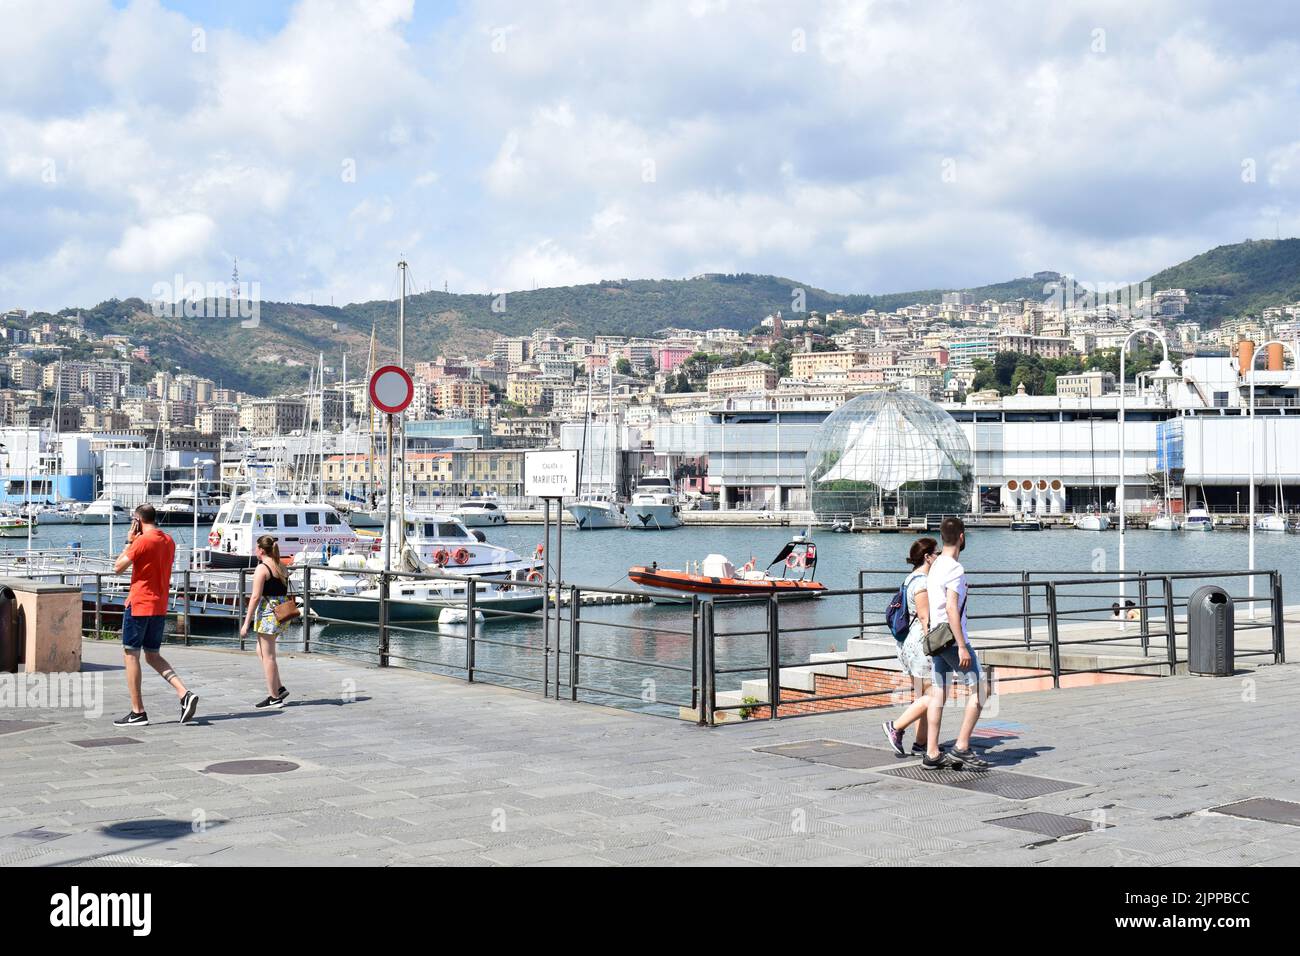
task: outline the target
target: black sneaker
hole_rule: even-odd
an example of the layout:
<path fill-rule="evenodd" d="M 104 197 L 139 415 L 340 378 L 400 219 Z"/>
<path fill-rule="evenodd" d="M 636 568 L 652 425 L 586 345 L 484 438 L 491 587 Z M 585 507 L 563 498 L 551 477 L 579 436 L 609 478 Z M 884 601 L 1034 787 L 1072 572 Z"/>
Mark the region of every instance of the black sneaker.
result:
<path fill-rule="evenodd" d="M 184 724 L 191 720 L 194 716 L 197 709 L 199 698 L 192 691 L 188 691 L 180 702 L 180 723 Z"/>
<path fill-rule="evenodd" d="M 927 769 L 937 770 L 938 769 L 950 769 L 954 770 L 961 769 L 962 765 L 962 761 L 945 751 L 940 751 L 938 758 L 930 758 L 928 755 L 923 758 L 922 766 Z"/>
<path fill-rule="evenodd" d="M 122 727 L 133 726 L 146 726 L 149 722 L 146 712 L 136 712 L 132 711 L 127 715 L 114 721 L 114 726 Z"/>
<path fill-rule="evenodd" d="M 888 743 L 898 756 L 905 756 L 905 751 L 903 745 L 903 741 L 904 733 L 895 729 L 893 721 L 887 721 L 882 724 L 882 728 L 886 736 Z"/>
<path fill-rule="evenodd" d="M 974 752 L 972 748 L 965 751 L 961 751 L 954 748 L 952 752 L 952 756 L 963 764 L 966 769 L 974 771 L 986 771 L 990 769 L 992 765 Z"/>
<path fill-rule="evenodd" d="M 272 699 L 278 702 L 282 706 L 289 695 L 289 691 L 284 686 L 280 686 L 278 693 Z"/>
<path fill-rule="evenodd" d="M 927 749 L 927 745 L 914 742 L 910 747 L 912 757 L 918 757 L 922 758 L 926 755 Z"/>
<path fill-rule="evenodd" d="M 274 709 L 283 707 L 283 701 L 273 697 L 269 696 L 255 704 L 255 709 Z"/>

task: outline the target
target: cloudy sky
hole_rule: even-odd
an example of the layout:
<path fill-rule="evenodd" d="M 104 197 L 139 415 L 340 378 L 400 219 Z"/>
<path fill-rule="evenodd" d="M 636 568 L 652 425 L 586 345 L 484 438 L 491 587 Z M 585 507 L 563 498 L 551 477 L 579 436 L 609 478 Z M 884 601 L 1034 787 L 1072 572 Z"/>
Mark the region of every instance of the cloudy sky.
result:
<path fill-rule="evenodd" d="M 177 274 L 202 282 L 228 279 L 233 258 L 267 299 L 342 303 L 394 295 L 397 258 L 406 256 L 417 286 L 487 292 L 631 277 L 681 277 L 707 271 L 770 272 L 837 291 L 877 292 L 986 283 L 1051 268 L 1094 282 L 1133 280 L 1220 243 L 1300 234 L 1300 9 L 1289 2 L 1216 3 L 1181 0 L 1066 2 L 746 2 L 739 0 L 436 3 L 425 0 L 0 0 L 0 307 L 59 308 L 142 294 Z"/>

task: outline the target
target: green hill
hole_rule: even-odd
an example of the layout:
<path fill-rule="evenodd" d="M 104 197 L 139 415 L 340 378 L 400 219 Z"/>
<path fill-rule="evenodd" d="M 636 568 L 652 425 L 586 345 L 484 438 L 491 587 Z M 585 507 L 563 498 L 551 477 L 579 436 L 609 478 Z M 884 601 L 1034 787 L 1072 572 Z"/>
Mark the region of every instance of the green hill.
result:
<path fill-rule="evenodd" d="M 407 299 L 407 358 L 411 362 L 433 358 L 440 351 L 475 355 L 487 353 L 495 336 L 528 334 L 538 327 L 553 327 L 560 335 L 650 335 L 665 327 L 750 329 L 775 309 L 791 316 L 797 290 L 802 290 L 806 310 L 890 311 L 909 304 L 938 302 L 948 288 L 873 295 L 838 294 L 772 275 L 710 274 L 683 280 L 625 280 L 507 293 L 502 297 L 434 292 L 416 294 Z M 252 393 L 271 393 L 303 383 L 320 352 L 336 370 L 346 352 L 351 376 L 363 375 L 372 325 L 376 326 L 381 360 L 393 359 L 397 350 L 397 302 L 380 300 L 338 307 L 262 302 L 259 328 L 243 330 L 238 319 L 176 319 L 155 317 L 140 299 L 110 300 L 84 312 L 88 326 L 100 332 L 118 332 L 152 349 L 156 366 L 180 367 Z M 1271 305 L 1300 301 L 1300 239 L 1251 241 L 1217 248 L 1151 276 L 1152 288 L 1185 288 L 1194 294 L 1189 316 L 1209 325 Z M 977 299 L 1046 298 L 1045 286 L 1061 277 L 1052 271 L 965 290 Z"/>

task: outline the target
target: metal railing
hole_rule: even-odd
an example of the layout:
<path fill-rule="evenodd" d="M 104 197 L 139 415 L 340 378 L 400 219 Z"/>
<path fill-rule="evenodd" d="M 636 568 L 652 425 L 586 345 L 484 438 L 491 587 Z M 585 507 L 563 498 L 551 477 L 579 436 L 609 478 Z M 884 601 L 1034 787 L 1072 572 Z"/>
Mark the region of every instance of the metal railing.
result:
<path fill-rule="evenodd" d="M 339 569 L 304 565 L 295 570 L 303 616 L 279 641 L 288 649 L 335 655 L 382 667 L 411 667 L 475 682 L 491 682 L 540 692 L 544 697 L 616 705 L 654 714 L 691 712 L 696 723 L 714 725 L 720 713 L 765 711 L 770 719 L 788 716 L 789 706 L 853 700 L 888 703 L 899 687 L 808 692 L 786 688 L 783 673 L 833 665 L 897 673 L 895 646 L 883 616 L 902 579 L 897 569 L 859 571 L 857 587 L 822 591 L 815 598 L 774 594 L 757 603 L 718 603 L 696 594 L 671 607 L 648 604 L 646 592 L 634 588 L 516 581 L 443 573 L 346 569 L 373 584 L 356 594 L 326 594 L 320 578 Z M 1236 659 L 1285 660 L 1282 578 L 1278 571 L 1072 572 L 968 571 L 970 600 L 966 613 L 974 646 L 999 672 L 998 683 L 1049 680 L 1055 689 L 1074 674 L 1172 675 L 1188 663 L 1186 610 L 1191 592 L 1205 582 L 1225 586 L 1236 607 Z M 251 589 L 252 568 L 185 570 L 174 573 L 171 612 L 178 624 L 170 639 L 190 644 L 229 643 L 245 651 L 252 639 L 239 634 Z M 101 638 L 120 620 L 129 582 L 125 576 L 89 569 L 58 572 L 58 580 L 83 587 L 83 632 Z M 463 624 L 439 624 L 430 609 L 415 621 L 404 617 L 411 606 L 428 606 L 400 592 L 422 584 L 449 589 L 435 604 L 464 611 Z M 766 699 L 719 702 L 719 681 L 761 680 Z M 501 586 L 532 599 L 503 605 Z M 1256 595 L 1238 594 L 1253 575 Z M 870 584 L 877 576 L 891 584 Z M 1111 616 L 1118 603 L 1122 619 Z"/>

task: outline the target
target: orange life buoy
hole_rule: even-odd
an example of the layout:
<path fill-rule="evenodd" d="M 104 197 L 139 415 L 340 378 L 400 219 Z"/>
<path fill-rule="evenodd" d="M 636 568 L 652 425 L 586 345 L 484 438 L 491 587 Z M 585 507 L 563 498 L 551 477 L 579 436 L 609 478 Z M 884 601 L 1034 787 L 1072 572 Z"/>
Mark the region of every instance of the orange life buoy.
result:
<path fill-rule="evenodd" d="M 449 552 L 443 548 L 439 548 L 434 552 L 433 557 L 434 562 L 440 566 L 446 566 L 450 558 Z"/>
<path fill-rule="evenodd" d="M 527 581 L 532 582 L 538 582 L 542 581 L 542 577 L 541 573 L 535 570 L 530 570 L 527 575 Z"/>
<path fill-rule="evenodd" d="M 455 550 L 451 556 L 455 563 L 459 565 L 464 565 L 468 563 L 470 559 L 470 553 L 466 548 L 460 547 Z"/>
<path fill-rule="evenodd" d="M 208 540 L 211 547 L 218 547 L 221 541 L 221 532 L 215 529 L 208 534 Z"/>
<path fill-rule="evenodd" d="M 797 553 L 791 553 L 786 560 L 786 566 L 791 569 L 796 569 L 802 567 L 802 556 Z"/>

